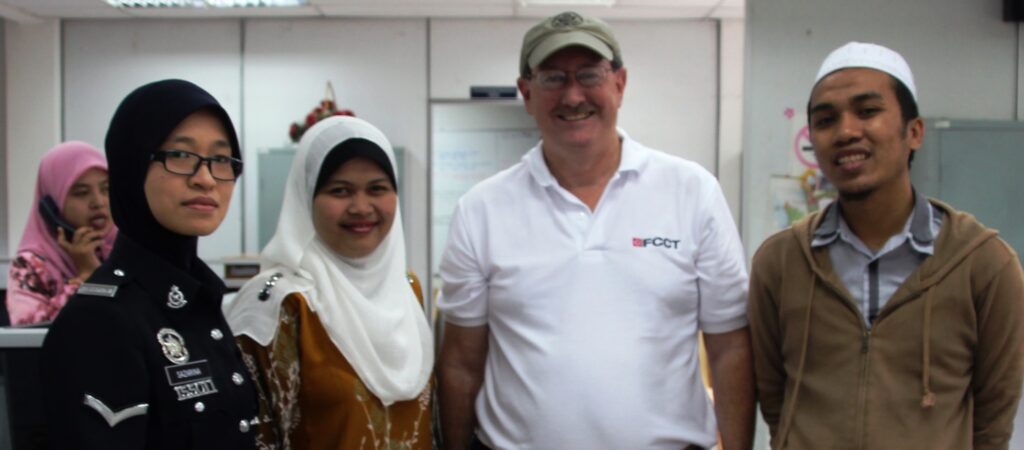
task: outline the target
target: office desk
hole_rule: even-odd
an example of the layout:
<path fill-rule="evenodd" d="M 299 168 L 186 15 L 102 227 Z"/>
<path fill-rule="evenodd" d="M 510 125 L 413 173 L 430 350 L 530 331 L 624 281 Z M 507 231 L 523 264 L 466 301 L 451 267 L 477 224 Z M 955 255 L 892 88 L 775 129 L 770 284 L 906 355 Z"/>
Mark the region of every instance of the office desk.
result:
<path fill-rule="evenodd" d="M 46 328 L 5 328 L 0 328 L 0 383 L 2 387 L 0 393 L 0 449 L 9 448 L 15 450 L 39 450 L 48 448 L 42 402 L 42 387 L 39 382 L 39 350 L 47 332 Z"/>

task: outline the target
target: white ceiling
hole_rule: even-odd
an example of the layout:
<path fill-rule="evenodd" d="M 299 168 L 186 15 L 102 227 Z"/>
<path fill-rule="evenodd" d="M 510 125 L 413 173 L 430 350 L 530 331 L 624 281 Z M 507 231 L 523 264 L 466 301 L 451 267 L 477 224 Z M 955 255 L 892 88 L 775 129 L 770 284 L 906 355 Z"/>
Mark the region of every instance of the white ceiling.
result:
<path fill-rule="evenodd" d="M 209 17 L 472 17 L 545 17 L 569 9 L 603 18 L 620 19 L 709 18 L 743 18 L 745 0 L 615 0 L 613 6 L 578 6 L 579 0 L 564 0 L 565 6 L 545 6 L 525 5 L 523 0 L 310 0 L 308 6 L 289 8 L 202 9 L 120 9 L 112 7 L 104 0 L 0 0 L 0 17 L 19 22 L 32 22 L 52 18 L 186 18 Z"/>

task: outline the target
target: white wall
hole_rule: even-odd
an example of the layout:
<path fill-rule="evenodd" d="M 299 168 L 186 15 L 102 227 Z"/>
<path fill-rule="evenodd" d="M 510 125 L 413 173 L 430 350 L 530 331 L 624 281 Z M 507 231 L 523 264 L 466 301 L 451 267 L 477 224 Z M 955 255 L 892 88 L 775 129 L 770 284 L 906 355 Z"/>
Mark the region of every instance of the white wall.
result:
<path fill-rule="evenodd" d="M 427 273 L 427 205 L 428 106 L 432 100 L 467 98 L 469 86 L 487 84 L 514 85 L 522 35 L 536 19 L 293 19 L 135 20 L 70 20 L 61 27 L 55 22 L 41 28 L 51 34 L 40 38 L 40 26 L 12 25 L 7 29 L 9 111 L 9 138 L 7 191 L 12 194 L 33 183 L 40 154 L 62 139 L 83 139 L 101 147 L 112 112 L 127 92 L 146 82 L 169 77 L 187 78 L 210 90 L 225 106 L 235 122 L 245 150 L 247 170 L 224 225 L 216 235 L 201 242 L 201 254 L 206 258 L 257 252 L 257 152 L 289 144 L 286 131 L 290 122 L 301 120 L 323 96 L 325 81 L 332 80 L 339 103 L 381 127 L 397 146 L 406 147 L 403 210 L 406 220 L 410 266 L 419 273 Z M 716 173 L 729 164 L 718 150 L 719 95 L 729 96 L 733 110 L 737 104 L 736 90 L 719 90 L 719 65 L 743 65 L 740 53 L 723 54 L 718 47 L 719 33 L 731 33 L 732 49 L 743 29 L 735 23 L 720 30 L 717 21 L 669 20 L 612 20 L 630 72 L 620 124 L 642 143 L 694 160 Z M 8 241 L 16 244 L 29 209 L 29 198 L 11 194 Z M 22 143 L 27 132 L 47 134 L 30 146 Z M 26 157 L 12 149 L 31 148 Z M 732 176 L 726 183 L 734 183 L 738 192 L 739 180 Z"/>
<path fill-rule="evenodd" d="M 302 120 L 324 96 L 326 81 L 332 81 L 339 106 L 353 110 L 357 116 L 377 125 L 395 146 L 405 147 L 405 174 L 400 174 L 401 206 L 406 226 L 407 256 L 411 268 L 423 278 L 427 272 L 428 215 L 426 166 L 428 105 L 427 94 L 427 29 L 425 20 L 371 19 L 275 20 L 246 21 L 243 71 L 244 119 L 244 133 L 249 161 L 256 162 L 255 153 L 270 148 L 285 146 L 289 143 L 287 131 L 290 123 Z M 257 237 L 255 226 L 246 229 L 247 250 L 255 253 Z M 247 199 L 247 223 L 256 223 L 255 194 Z M 253 177 L 245 180 L 247 192 L 257 192 L 257 180 Z M 254 164 L 252 173 L 258 173 Z"/>
<path fill-rule="evenodd" d="M 459 99 L 469 98 L 469 86 L 515 86 L 518 75 L 518 65 L 522 36 L 537 21 L 522 19 L 432 19 L 430 23 L 430 95 L 432 100 Z"/>
<path fill-rule="evenodd" d="M 43 154 L 60 141 L 60 23 L 56 21 L 43 21 L 38 23 L 26 24 L 6 22 L 4 28 L 6 79 L 6 161 L 7 177 L 4 183 L 8 198 L 7 239 L 9 250 L 14 251 L 20 239 L 30 211 L 35 208 L 32 203 L 38 164 Z"/>
<path fill-rule="evenodd" d="M 208 91 L 222 104 L 238 131 L 241 117 L 241 62 L 240 23 L 236 20 L 205 20 L 201 21 L 161 20 L 114 21 L 107 20 L 65 21 L 63 41 L 63 135 L 65 140 L 83 140 L 103 149 L 106 133 L 115 110 L 125 96 L 138 87 L 150 82 L 170 78 L 180 78 L 193 82 Z M 215 234 L 199 240 L 199 255 L 207 260 L 238 254 L 242 251 L 242 188 L 236 185 L 229 212 Z M 241 135 L 243 149 L 247 144 Z"/>
<path fill-rule="evenodd" d="M 718 49 L 717 22 L 690 20 L 608 20 L 620 44 L 628 77 L 623 105 L 619 114 L 619 125 L 635 139 L 647 145 L 697 162 L 714 173 L 718 171 L 716 143 L 718 104 Z M 514 86 L 517 76 L 522 35 L 538 20 L 534 19 L 469 19 L 465 20 L 431 20 L 431 93 L 434 99 L 467 98 L 470 85 L 497 85 Z"/>
<path fill-rule="evenodd" d="M 6 106 L 7 103 L 5 90 L 0 90 L 0 179 L 5 180 L 9 179 L 7 168 L 7 142 L 6 119 L 7 115 Z M 5 24 L 0 20 L 0 85 L 6 86 L 6 60 L 3 56 L 5 49 L 4 41 L 5 33 Z M 7 220 L 0 220 L 0 260 L 3 260 L 8 254 L 8 246 L 7 231 L 8 225 Z M 0 182 L 0 217 L 8 217 L 7 192 L 7 187 L 5 183 Z M 5 268 L 0 265 L 0 269 Z"/>
<path fill-rule="evenodd" d="M 1014 120 L 1018 99 L 1015 93 L 1019 72 L 1017 58 L 1017 24 L 1001 22 L 1002 0 L 864 0 L 856 2 L 823 2 L 816 0 L 778 0 L 770 2 L 748 1 L 747 26 L 747 56 L 743 157 L 743 236 L 750 255 L 775 228 L 771 218 L 772 199 L 769 189 L 769 175 L 789 173 L 792 120 L 800 120 L 819 64 L 830 51 L 850 40 L 875 42 L 892 47 L 903 54 L 914 71 L 920 100 L 920 111 L 926 117 Z M 790 121 L 783 113 L 786 108 L 793 108 L 798 114 Z"/>
<path fill-rule="evenodd" d="M 720 22 L 719 31 L 719 109 L 718 138 L 718 178 L 734 219 L 739 223 L 742 201 L 742 141 L 744 50 L 745 21 L 739 19 L 725 19 Z"/>

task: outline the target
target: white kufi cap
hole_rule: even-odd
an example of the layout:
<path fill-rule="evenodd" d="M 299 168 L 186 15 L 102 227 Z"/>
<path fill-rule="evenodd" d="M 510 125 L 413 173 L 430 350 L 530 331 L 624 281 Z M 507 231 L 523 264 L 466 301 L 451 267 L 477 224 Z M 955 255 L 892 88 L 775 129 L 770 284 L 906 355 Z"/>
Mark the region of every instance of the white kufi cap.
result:
<path fill-rule="evenodd" d="M 880 45 L 870 43 L 850 42 L 831 52 L 822 64 L 815 79 L 815 85 L 828 75 L 836 71 L 848 68 L 870 68 L 884 72 L 894 77 L 906 86 L 917 102 L 916 87 L 910 67 L 900 54 L 890 49 Z"/>

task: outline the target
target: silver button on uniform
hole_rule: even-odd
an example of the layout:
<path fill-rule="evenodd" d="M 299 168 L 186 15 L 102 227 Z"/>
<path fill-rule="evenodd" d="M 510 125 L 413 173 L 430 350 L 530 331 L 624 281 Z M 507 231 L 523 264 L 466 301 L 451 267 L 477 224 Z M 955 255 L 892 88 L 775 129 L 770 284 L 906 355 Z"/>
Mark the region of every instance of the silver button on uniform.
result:
<path fill-rule="evenodd" d="M 205 410 L 205 406 L 203 402 L 196 402 L 194 406 L 195 411 L 200 413 L 204 411 Z"/>
<path fill-rule="evenodd" d="M 244 433 L 249 431 L 250 426 L 248 422 L 244 419 L 239 422 L 239 430 Z"/>
<path fill-rule="evenodd" d="M 215 328 L 211 330 L 210 335 L 214 340 L 220 340 L 223 338 L 223 334 L 220 330 Z"/>
<path fill-rule="evenodd" d="M 120 269 L 115 269 L 113 272 L 114 275 L 120 277 L 122 277 L 126 274 Z"/>
<path fill-rule="evenodd" d="M 237 373 L 233 373 L 232 377 L 232 381 L 237 385 L 239 385 L 243 384 L 244 380 L 244 379 L 242 375 L 236 372 Z"/>

